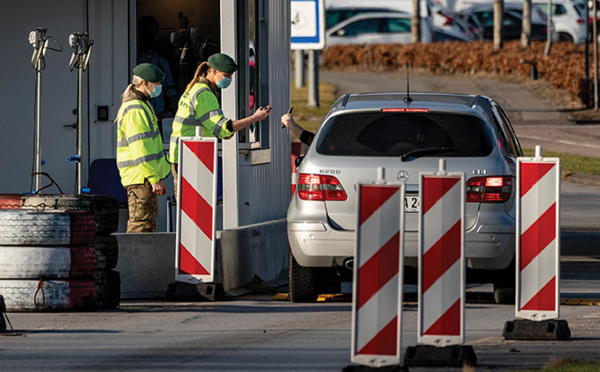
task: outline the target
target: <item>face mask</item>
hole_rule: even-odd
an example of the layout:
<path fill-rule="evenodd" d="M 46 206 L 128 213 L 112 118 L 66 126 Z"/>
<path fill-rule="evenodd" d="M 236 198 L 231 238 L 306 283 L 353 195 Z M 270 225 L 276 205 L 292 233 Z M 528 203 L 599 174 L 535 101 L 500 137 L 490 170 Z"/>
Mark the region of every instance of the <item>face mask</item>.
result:
<path fill-rule="evenodd" d="M 217 87 L 221 89 L 225 89 L 226 88 L 231 84 L 232 80 L 231 78 L 221 75 L 222 79 L 221 80 L 216 82 Z"/>
<path fill-rule="evenodd" d="M 155 85 L 154 91 L 150 92 L 150 98 L 155 98 L 159 96 L 161 94 L 162 90 L 162 85 L 158 84 L 160 85 Z"/>

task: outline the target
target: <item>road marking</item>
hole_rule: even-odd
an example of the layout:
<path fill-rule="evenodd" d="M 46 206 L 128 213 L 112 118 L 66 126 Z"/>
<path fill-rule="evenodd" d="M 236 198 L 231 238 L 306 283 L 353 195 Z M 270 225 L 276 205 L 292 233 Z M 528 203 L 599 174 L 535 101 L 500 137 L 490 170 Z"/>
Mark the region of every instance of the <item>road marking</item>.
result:
<path fill-rule="evenodd" d="M 587 147 L 591 148 L 600 149 L 600 146 L 598 145 L 582 143 L 572 141 L 560 140 L 546 138 L 542 137 L 526 135 L 518 135 L 519 138 L 525 138 L 529 139 L 547 141 L 560 143 L 570 145 Z"/>

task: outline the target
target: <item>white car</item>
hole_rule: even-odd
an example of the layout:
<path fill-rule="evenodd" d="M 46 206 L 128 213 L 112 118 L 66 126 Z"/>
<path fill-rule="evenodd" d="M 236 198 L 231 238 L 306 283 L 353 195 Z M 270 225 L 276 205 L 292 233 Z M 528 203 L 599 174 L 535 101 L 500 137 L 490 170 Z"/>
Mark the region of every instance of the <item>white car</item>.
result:
<path fill-rule="evenodd" d="M 401 12 L 412 14 L 413 10 L 413 0 L 376 0 L 372 1 L 356 0 L 326 0 L 326 28 L 329 29 L 338 24 L 354 16 L 368 13 L 381 12 Z M 436 35 L 435 39 L 441 41 L 447 40 L 470 41 L 480 39 L 477 34 L 472 33 L 467 24 L 451 15 L 440 5 L 433 0 L 420 0 L 420 12 L 422 19 L 430 23 L 433 31 Z"/>
<path fill-rule="evenodd" d="M 585 42 L 586 36 L 586 25 L 585 14 L 582 14 L 581 9 L 573 2 L 569 0 L 552 0 L 552 20 L 554 24 L 555 30 L 558 34 L 559 41 L 569 41 L 578 44 Z M 544 0 L 534 0 L 533 3 L 547 14 L 548 14 L 548 2 Z"/>
<path fill-rule="evenodd" d="M 380 13 L 367 13 L 355 16 L 329 29 L 326 34 L 326 46 L 356 44 L 362 45 L 367 44 L 390 44 L 401 43 L 399 44 L 411 43 L 411 15 L 403 12 L 382 12 Z M 421 42 L 430 42 L 434 41 L 434 37 L 432 29 L 429 22 L 424 19 L 421 25 Z"/>

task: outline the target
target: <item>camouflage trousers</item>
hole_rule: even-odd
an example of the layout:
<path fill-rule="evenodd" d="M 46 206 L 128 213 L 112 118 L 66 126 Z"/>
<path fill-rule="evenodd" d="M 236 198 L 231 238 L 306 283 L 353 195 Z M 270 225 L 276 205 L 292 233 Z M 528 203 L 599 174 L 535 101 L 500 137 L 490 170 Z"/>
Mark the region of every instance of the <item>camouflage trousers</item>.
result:
<path fill-rule="evenodd" d="M 127 226 L 127 233 L 155 232 L 158 206 L 158 196 L 152 192 L 152 187 L 147 179 L 143 185 L 132 185 L 126 187 L 128 199 L 128 212 L 129 216 Z"/>
<path fill-rule="evenodd" d="M 172 163 L 171 166 L 171 172 L 173 176 L 174 189 L 174 193 L 176 199 L 177 197 L 178 177 L 178 164 L 176 163 Z"/>

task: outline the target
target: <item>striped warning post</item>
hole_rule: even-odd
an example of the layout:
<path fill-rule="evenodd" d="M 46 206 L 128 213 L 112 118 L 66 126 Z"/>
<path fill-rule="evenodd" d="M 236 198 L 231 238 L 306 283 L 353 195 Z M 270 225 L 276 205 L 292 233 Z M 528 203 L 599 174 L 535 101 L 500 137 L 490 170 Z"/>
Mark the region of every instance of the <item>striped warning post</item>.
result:
<path fill-rule="evenodd" d="M 559 314 L 560 292 L 559 288 L 560 258 L 560 241 L 559 204 L 560 182 L 560 164 L 558 158 L 518 158 L 517 167 L 516 240 L 517 289 L 516 310 L 516 317 L 533 320 L 546 320 L 558 318 Z"/>
<path fill-rule="evenodd" d="M 465 185 L 463 173 L 454 174 L 444 173 L 420 173 L 419 194 L 421 198 L 419 222 L 419 287 L 418 291 L 419 302 L 418 343 L 442 347 L 464 343 L 464 304 L 465 300 L 464 261 L 464 221 Z"/>
<path fill-rule="evenodd" d="M 403 231 L 403 203 L 405 191 L 404 185 L 359 184 L 358 189 L 356 242 L 354 255 L 355 255 L 351 362 L 376 367 L 398 364 L 400 363 L 403 259 L 402 247 Z"/>
<path fill-rule="evenodd" d="M 216 174 L 217 168 L 217 142 L 215 138 L 180 138 L 177 210 L 176 250 L 176 281 L 195 283 L 200 282 L 212 282 L 214 278 L 216 203 L 217 190 Z"/>

